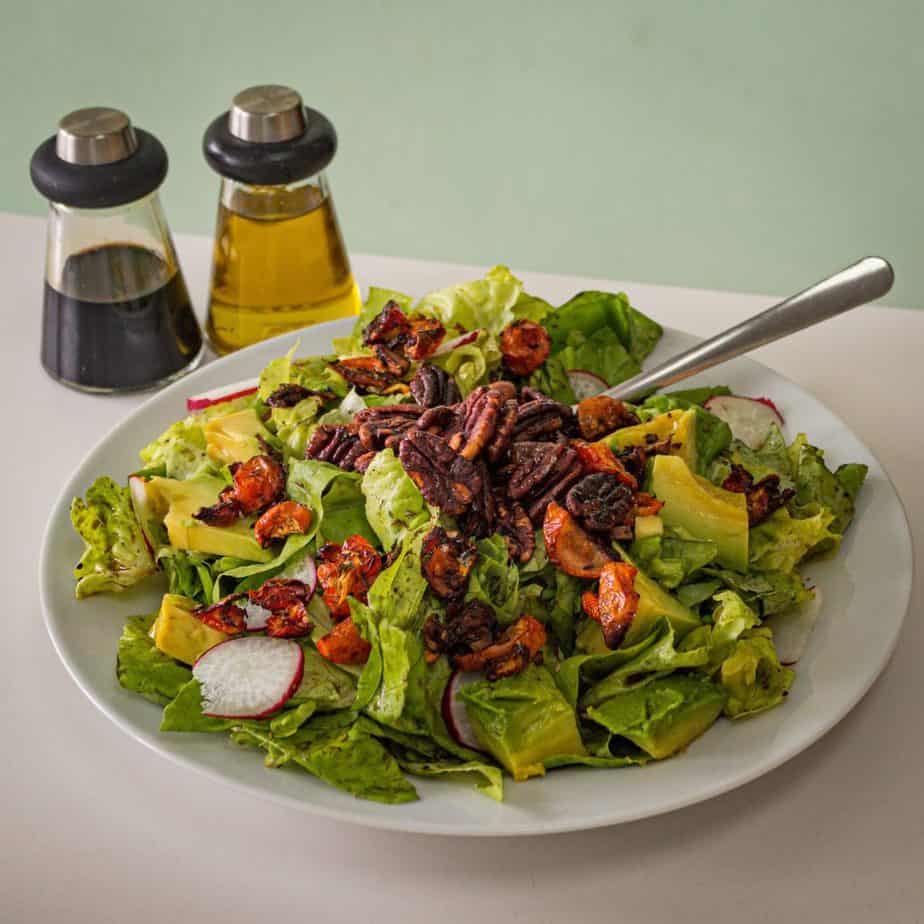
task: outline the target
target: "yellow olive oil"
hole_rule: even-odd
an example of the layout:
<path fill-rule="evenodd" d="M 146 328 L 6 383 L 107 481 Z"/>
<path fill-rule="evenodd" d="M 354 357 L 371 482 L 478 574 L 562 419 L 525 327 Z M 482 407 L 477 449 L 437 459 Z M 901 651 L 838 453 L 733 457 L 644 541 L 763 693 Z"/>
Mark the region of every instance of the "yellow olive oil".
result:
<path fill-rule="evenodd" d="M 316 181 L 289 186 L 248 186 L 224 179 L 217 220 L 207 331 L 214 350 L 223 354 L 291 330 L 358 313 L 360 299 L 333 206 L 325 185 Z"/>

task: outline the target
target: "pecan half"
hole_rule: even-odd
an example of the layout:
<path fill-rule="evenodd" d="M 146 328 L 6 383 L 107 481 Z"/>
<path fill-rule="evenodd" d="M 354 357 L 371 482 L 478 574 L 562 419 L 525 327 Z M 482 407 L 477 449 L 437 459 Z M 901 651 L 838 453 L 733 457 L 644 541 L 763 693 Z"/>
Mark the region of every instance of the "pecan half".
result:
<path fill-rule="evenodd" d="M 386 373 L 394 377 L 395 381 L 399 379 L 410 369 L 410 364 L 407 358 L 396 351 L 389 348 L 383 345 L 376 344 L 372 348 L 376 358 Z"/>
<path fill-rule="evenodd" d="M 339 360 L 329 363 L 329 367 L 342 377 L 346 382 L 361 392 L 381 393 L 397 383 L 400 375 L 390 372 L 379 356 L 360 356 Z"/>
<path fill-rule="evenodd" d="M 580 521 L 585 528 L 598 532 L 608 532 L 617 526 L 629 524 L 634 517 L 635 499 L 632 490 L 614 475 L 605 473 L 595 473 L 584 477 L 569 489 L 565 505 L 568 511 Z"/>
<path fill-rule="evenodd" d="M 506 629 L 495 643 L 476 652 L 457 657 L 454 662 L 461 670 L 468 671 L 484 670 L 488 680 L 492 681 L 519 673 L 532 663 L 539 664 L 542 660 L 542 652 L 547 640 L 546 630 L 543 624 L 531 616 L 524 615 Z"/>
<path fill-rule="evenodd" d="M 450 445 L 466 459 L 474 459 L 500 435 L 500 441 L 495 450 L 495 456 L 505 451 L 511 440 L 511 435 L 517 412 L 515 403 L 506 401 L 501 390 L 488 386 L 482 386 L 471 393 L 462 404 L 461 411 L 463 422 L 461 432 L 452 437 Z"/>
<path fill-rule="evenodd" d="M 583 399 L 578 405 L 577 412 L 578 422 L 582 437 L 589 441 L 594 441 L 618 429 L 638 424 L 639 417 L 621 401 L 602 395 Z"/>
<path fill-rule="evenodd" d="M 794 496 L 795 492 L 792 488 L 781 489 L 779 474 L 769 474 L 755 483 L 752 475 L 740 465 L 734 464 L 722 487 L 726 490 L 746 495 L 749 525 L 754 526 L 762 522 Z"/>
<path fill-rule="evenodd" d="M 497 623 L 494 611 L 490 606 L 480 601 L 473 600 L 463 604 L 450 604 L 444 621 L 431 613 L 423 627 L 423 638 L 428 660 L 433 661 L 442 654 L 447 655 L 453 667 L 458 657 L 482 651 L 493 643 Z"/>
<path fill-rule="evenodd" d="M 266 547 L 271 541 L 283 538 L 290 535 L 306 533 L 312 521 L 311 511 L 302 505 L 294 501 L 286 500 L 271 507 L 259 517 L 254 526 L 254 534 L 257 541 L 262 547 Z"/>
<path fill-rule="evenodd" d="M 424 408 L 433 408 L 443 405 L 452 405 L 460 401 L 461 395 L 453 377 L 444 370 L 434 365 L 424 363 L 417 371 L 410 383 L 410 390 L 416 402 Z"/>
<path fill-rule="evenodd" d="M 551 502 L 562 498 L 571 484 L 583 476 L 583 470 L 577 453 L 565 443 L 526 443 L 515 443 L 511 449 L 511 463 L 506 467 L 507 492 L 511 499 L 522 501 L 530 519 L 536 526 L 542 522 L 546 509 Z"/>
<path fill-rule="evenodd" d="M 230 635 L 236 635 L 246 631 L 246 615 L 243 609 L 233 602 L 238 596 L 232 595 L 214 604 L 207 606 L 200 606 L 193 610 L 193 615 L 206 625 L 220 632 Z"/>
<path fill-rule="evenodd" d="M 551 351 L 551 341 L 545 329 L 536 323 L 526 320 L 520 320 L 506 327 L 501 333 L 500 342 L 504 367 L 512 374 L 518 376 L 527 376 L 544 363 Z"/>
<path fill-rule="evenodd" d="M 450 533 L 441 527 L 434 527 L 424 537 L 421 549 L 421 572 L 436 595 L 444 599 L 451 599 L 461 596 L 466 590 L 470 572 L 475 562 L 477 554 L 474 544 L 457 533 Z"/>
<path fill-rule="evenodd" d="M 411 430 L 399 445 L 399 458 L 406 472 L 418 487 L 427 501 L 439 507 L 446 513 L 453 516 L 463 513 L 482 486 L 482 480 L 476 466 L 469 460 L 456 453 L 445 440 L 426 431 Z"/>
<path fill-rule="evenodd" d="M 367 465 L 373 454 L 361 442 L 354 426 L 345 426 L 319 425 L 314 431 L 306 447 L 305 458 L 332 463 L 345 470 L 364 471 L 360 461 L 368 454 Z"/>
<path fill-rule="evenodd" d="M 366 408 L 358 412 L 353 419 L 361 443 L 368 450 L 376 450 L 396 447 L 405 434 L 416 425 L 418 419 L 423 412 L 422 408 L 413 404 L 398 404 Z"/>
<path fill-rule="evenodd" d="M 519 405 L 513 436 L 513 441 L 560 441 L 566 437 L 576 435 L 576 422 L 574 414 L 569 406 L 542 397 Z"/>
<path fill-rule="evenodd" d="M 506 499 L 496 498 L 497 532 L 504 537 L 510 557 L 524 565 L 530 560 L 535 550 L 535 532 L 532 522 L 523 507 L 516 501 L 507 501 Z"/>

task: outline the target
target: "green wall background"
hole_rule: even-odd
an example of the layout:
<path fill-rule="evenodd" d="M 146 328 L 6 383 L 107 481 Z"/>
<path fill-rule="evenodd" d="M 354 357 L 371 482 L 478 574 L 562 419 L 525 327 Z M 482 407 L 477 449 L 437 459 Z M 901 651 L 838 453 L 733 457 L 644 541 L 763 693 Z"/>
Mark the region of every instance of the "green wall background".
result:
<path fill-rule="evenodd" d="M 521 268 L 750 291 L 787 293 L 869 252 L 894 261 L 898 278 L 890 303 L 924 307 L 924 198 L 921 178 L 924 167 L 924 6 L 916 0 L 889 2 L 770 0 L 766 2 L 566 2 L 458 0 L 454 3 L 285 0 L 260 4 L 235 0 L 90 0 L 40 3 L 0 0 L 0 61 L 4 123 L 0 138 L 0 209 L 39 215 L 45 208 L 28 181 L 28 157 L 63 113 L 83 105 L 115 104 L 162 138 L 172 159 L 163 198 L 174 230 L 211 232 L 218 183 L 200 156 L 200 134 L 236 91 L 255 82 L 289 83 L 334 120 L 341 140 L 331 177 L 348 244 L 354 251 L 482 263 L 507 262 Z"/>

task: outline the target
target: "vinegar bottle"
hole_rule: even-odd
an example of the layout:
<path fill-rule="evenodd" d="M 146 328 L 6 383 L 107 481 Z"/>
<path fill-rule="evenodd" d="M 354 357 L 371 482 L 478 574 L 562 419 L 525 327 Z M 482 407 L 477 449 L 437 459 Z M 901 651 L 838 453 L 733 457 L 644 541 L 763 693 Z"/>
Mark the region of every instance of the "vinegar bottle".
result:
<path fill-rule="evenodd" d="M 215 351 L 223 354 L 273 336 L 320 322 L 358 313 L 360 301 L 324 171 L 336 152 L 336 135 L 332 124 L 320 113 L 304 106 L 298 92 L 282 86 L 257 86 L 237 94 L 230 110 L 215 120 L 206 131 L 203 146 L 207 161 L 222 176 L 215 236 L 206 333 Z"/>

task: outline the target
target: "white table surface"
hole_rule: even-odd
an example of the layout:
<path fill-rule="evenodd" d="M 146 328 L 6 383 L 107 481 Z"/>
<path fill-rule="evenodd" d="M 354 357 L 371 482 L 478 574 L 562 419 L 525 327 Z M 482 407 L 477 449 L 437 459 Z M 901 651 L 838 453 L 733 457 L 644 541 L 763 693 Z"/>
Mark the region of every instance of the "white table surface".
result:
<path fill-rule="evenodd" d="M 60 663 L 45 632 L 37 592 L 37 557 L 44 524 L 58 487 L 78 460 L 143 397 L 91 397 L 62 388 L 43 375 L 38 359 L 45 226 L 41 220 L 0 214 L 1 345 L 7 385 L 0 398 L 7 435 L 0 482 L 4 509 L 0 556 L 6 599 L 0 681 L 0 922 L 169 922 L 309 919 L 316 922 L 552 921 L 727 922 L 924 921 L 924 747 L 920 713 L 924 700 L 924 631 L 919 615 L 924 598 L 920 559 L 909 616 L 893 661 L 860 705 L 820 742 L 781 768 L 735 792 L 671 815 L 613 828 L 533 839 L 458 839 L 385 833 L 314 818 L 234 791 L 157 757 L 117 729 L 83 696 Z M 916 417 L 924 390 L 924 312 L 868 306 L 754 354 L 827 402 L 878 455 L 906 503 L 918 550 L 924 547 L 924 428 Z M 766 297 L 523 272 L 528 288 L 555 302 L 587 287 L 626 289 L 638 306 L 666 324 L 707 336 L 771 303 Z M 479 274 L 484 269 L 359 255 L 353 261 L 359 280 L 417 293 Z M 191 290 L 201 303 L 207 286 L 209 241 L 180 235 L 177 243 Z"/>

